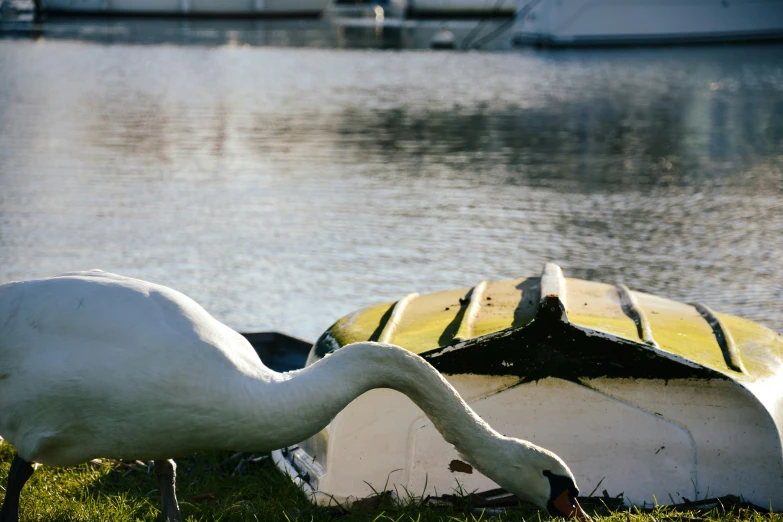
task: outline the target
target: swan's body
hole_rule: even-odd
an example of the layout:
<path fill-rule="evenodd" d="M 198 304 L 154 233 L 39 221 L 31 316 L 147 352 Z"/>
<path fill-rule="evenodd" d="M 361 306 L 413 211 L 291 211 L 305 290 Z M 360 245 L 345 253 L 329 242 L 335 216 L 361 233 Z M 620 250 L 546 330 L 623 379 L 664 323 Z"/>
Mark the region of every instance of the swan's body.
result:
<path fill-rule="evenodd" d="M 305 369 L 281 374 L 264 367 L 247 339 L 213 318 L 193 300 L 167 287 L 99 271 L 89 271 L 0 286 L 0 435 L 14 445 L 21 460 L 55 466 L 70 466 L 98 457 L 160 460 L 210 449 L 268 451 L 301 441 L 322 429 L 353 399 L 372 388 L 389 387 L 404 392 L 424 410 L 448 441 L 454 444 L 471 463 L 502 486 L 538 504 L 552 508 L 554 482 L 541 475 L 544 470 L 567 482 L 569 498 L 576 495 L 573 476 L 563 462 L 551 453 L 526 442 L 501 436 L 476 416 L 441 375 L 419 357 L 397 347 L 364 342 L 349 346 Z"/>
<path fill-rule="evenodd" d="M 287 409 L 280 385 L 289 378 L 265 368 L 247 339 L 219 322 L 184 295 L 169 288 L 102 272 L 95 271 L 1 286 L 0 293 L 0 434 L 15 446 L 21 457 L 47 465 L 68 466 L 97 457 L 122 457 L 143 459 L 168 458 L 211 448 L 242 448 L 258 451 L 276 449 L 279 441 L 290 442 L 279 422 Z"/>

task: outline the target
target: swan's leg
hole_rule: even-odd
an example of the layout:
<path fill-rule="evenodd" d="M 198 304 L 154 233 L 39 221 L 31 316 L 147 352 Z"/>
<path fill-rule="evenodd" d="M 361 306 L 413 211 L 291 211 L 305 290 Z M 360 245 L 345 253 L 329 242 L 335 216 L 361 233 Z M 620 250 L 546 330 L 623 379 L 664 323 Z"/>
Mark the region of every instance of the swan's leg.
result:
<path fill-rule="evenodd" d="M 154 461 L 159 483 L 162 499 L 162 520 L 170 522 L 181 522 L 181 517 L 175 491 L 176 473 L 176 464 L 171 458 L 167 460 L 158 460 Z"/>
<path fill-rule="evenodd" d="M 19 516 L 19 502 L 21 490 L 29 478 L 32 476 L 34 469 L 31 463 L 24 460 L 17 455 L 12 462 L 9 473 L 5 499 L 0 514 L 0 522 L 18 522 Z"/>

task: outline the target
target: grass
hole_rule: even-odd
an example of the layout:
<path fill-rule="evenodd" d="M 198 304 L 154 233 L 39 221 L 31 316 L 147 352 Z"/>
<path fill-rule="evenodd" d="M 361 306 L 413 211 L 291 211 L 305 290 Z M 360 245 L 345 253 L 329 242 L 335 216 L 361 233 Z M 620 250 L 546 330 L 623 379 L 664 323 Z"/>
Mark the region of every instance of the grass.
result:
<path fill-rule="evenodd" d="M 493 515 L 473 507 L 469 497 L 463 497 L 453 506 L 434 506 L 412 499 L 402 502 L 381 498 L 375 505 L 352 509 L 346 513 L 312 506 L 300 491 L 266 459 L 258 459 L 254 462 L 234 456 L 229 452 L 213 452 L 178 460 L 178 496 L 183 517 L 188 521 L 262 521 L 305 522 L 333 521 L 348 522 L 528 522 L 549 520 L 550 516 L 536 510 L 520 508 Z M 73 521 L 158 521 L 160 499 L 154 471 L 145 465 L 104 461 L 97 464 L 86 464 L 67 469 L 39 467 L 22 491 L 20 521 L 62 522 Z M 694 512 L 676 512 L 662 507 L 651 512 L 623 511 L 612 512 L 604 508 L 592 511 L 596 522 L 713 522 L 725 522 L 737 520 L 783 522 L 783 515 L 731 509 Z M 0 484 L 5 485 L 14 450 L 4 441 L 0 446 Z"/>

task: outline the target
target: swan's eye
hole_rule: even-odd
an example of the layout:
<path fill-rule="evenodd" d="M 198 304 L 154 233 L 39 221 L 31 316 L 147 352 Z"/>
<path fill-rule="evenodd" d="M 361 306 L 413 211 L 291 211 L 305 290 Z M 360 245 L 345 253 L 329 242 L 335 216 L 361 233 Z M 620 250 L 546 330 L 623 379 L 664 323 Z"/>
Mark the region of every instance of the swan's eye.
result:
<path fill-rule="evenodd" d="M 552 472 L 549 470 L 545 470 L 541 473 L 546 477 L 550 477 L 553 476 Z"/>

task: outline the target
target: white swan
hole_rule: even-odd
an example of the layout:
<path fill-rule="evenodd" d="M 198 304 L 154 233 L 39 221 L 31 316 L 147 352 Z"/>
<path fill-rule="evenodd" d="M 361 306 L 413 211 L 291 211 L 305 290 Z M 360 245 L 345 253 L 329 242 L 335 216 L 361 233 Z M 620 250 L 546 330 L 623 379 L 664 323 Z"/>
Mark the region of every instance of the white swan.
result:
<path fill-rule="evenodd" d="M 398 347 L 367 342 L 349 345 L 305 369 L 279 374 L 264 366 L 247 340 L 208 314 L 203 308 L 186 296 L 167 287 L 96 270 L 0 285 L 0 434 L 16 448 L 0 521 L 17 521 L 20 490 L 33 471 L 31 461 L 53 466 L 70 466 L 98 457 L 155 460 L 161 484 L 164 519 L 181 520 L 174 490 L 173 458 L 209 449 L 268 451 L 299 442 L 324 428 L 354 398 L 373 388 L 386 387 L 404 392 L 426 413 L 447 441 L 453 444 L 470 463 L 507 490 L 557 514 L 587 518 L 576 501 L 577 490 L 571 471 L 555 454 L 528 442 L 502 436 L 479 418 L 436 370 L 421 358 Z"/>

